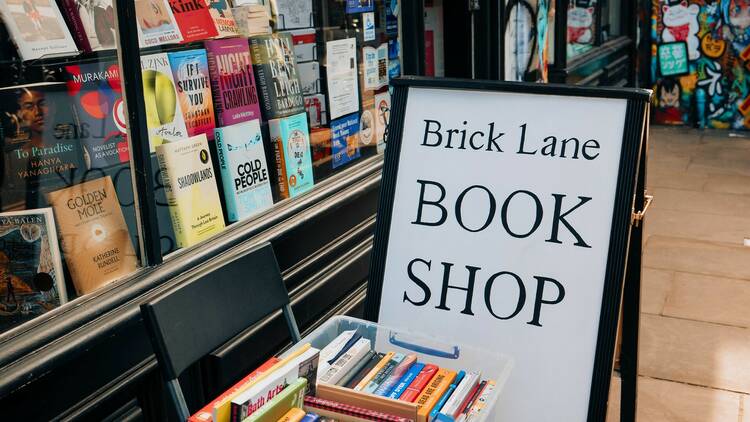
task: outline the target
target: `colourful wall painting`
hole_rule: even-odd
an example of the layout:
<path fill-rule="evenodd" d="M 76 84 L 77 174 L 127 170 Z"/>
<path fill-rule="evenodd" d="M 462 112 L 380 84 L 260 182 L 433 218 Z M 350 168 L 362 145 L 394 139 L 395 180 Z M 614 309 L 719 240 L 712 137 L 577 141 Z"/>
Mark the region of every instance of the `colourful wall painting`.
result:
<path fill-rule="evenodd" d="M 506 5 L 505 14 L 506 18 L 505 25 L 505 79 L 513 81 L 548 82 L 548 65 L 550 46 L 550 39 L 554 16 L 554 2 L 550 0 L 509 0 Z"/>
<path fill-rule="evenodd" d="M 595 42 L 595 32 L 596 28 L 595 24 L 597 11 L 596 0 L 573 0 L 568 3 L 567 18 L 567 34 L 566 53 L 569 60 L 592 49 Z"/>
<path fill-rule="evenodd" d="M 651 34 L 652 42 L 651 69 L 651 79 L 654 83 L 655 101 L 654 119 L 658 124 L 688 124 L 700 127 L 741 130 L 750 130 L 750 21 L 750 0 L 653 0 Z M 688 71 L 684 74 L 680 71 L 670 72 L 675 69 L 671 63 L 664 67 L 663 59 L 676 50 L 672 48 L 665 49 L 664 44 L 676 46 L 678 41 L 686 44 L 687 50 Z"/>

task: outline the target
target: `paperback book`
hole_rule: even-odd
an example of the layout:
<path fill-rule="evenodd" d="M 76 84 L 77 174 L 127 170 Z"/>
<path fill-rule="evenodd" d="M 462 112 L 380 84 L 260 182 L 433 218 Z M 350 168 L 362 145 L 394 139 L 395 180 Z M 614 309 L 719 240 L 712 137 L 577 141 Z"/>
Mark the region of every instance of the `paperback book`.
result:
<path fill-rule="evenodd" d="M 247 42 L 243 39 L 208 40 L 205 44 L 207 51 L 216 115 L 218 126 L 226 126 L 261 118 L 259 99 L 253 72 L 253 67 Z"/>
<path fill-rule="evenodd" d="M 305 393 L 308 380 L 304 378 L 300 378 L 289 385 L 276 395 L 269 402 L 242 422 L 276 422 L 286 414 L 291 408 L 299 408 L 303 406 Z"/>
<path fill-rule="evenodd" d="M 360 120 L 358 114 L 352 114 L 331 122 L 332 142 L 332 165 L 334 169 L 352 161 L 360 157 L 359 136 Z"/>
<path fill-rule="evenodd" d="M 280 198 L 293 198 L 311 189 L 314 185 L 312 169 L 311 151 L 307 123 L 306 112 L 285 118 L 274 119 L 268 122 L 271 140 L 274 150 L 276 165 L 277 181 Z"/>
<path fill-rule="evenodd" d="M 187 43 L 206 39 L 216 37 L 218 33 L 209 9 L 208 0 L 168 0 L 174 17 L 183 39 L 182 42 Z"/>
<path fill-rule="evenodd" d="M 177 245 L 181 248 L 193 245 L 222 231 L 225 226 L 214 170 L 209 152 L 207 137 L 202 134 L 184 140 L 180 142 L 166 143 L 156 147 L 156 152 L 162 172 L 162 178 L 169 207 Z"/>
<path fill-rule="evenodd" d="M 255 119 L 250 121 L 216 129 L 216 143 L 221 171 L 228 218 L 229 222 L 235 222 L 249 217 L 269 208 L 273 203 L 272 192 L 263 140 L 260 128 L 259 121 Z"/>
<path fill-rule="evenodd" d="M 79 123 L 78 133 L 87 167 L 92 168 L 101 168 L 129 161 L 129 149 L 127 141 L 125 111 L 120 80 L 118 63 L 111 61 L 101 61 L 95 63 L 72 65 L 66 67 L 67 77 L 67 90 L 69 97 L 73 100 L 72 109 Z"/>
<path fill-rule="evenodd" d="M 189 136 L 175 85 L 172 71 L 167 53 L 159 53 L 141 57 L 142 77 L 144 98 L 151 153 L 154 152 L 156 147 L 165 142 L 176 142 Z"/>
<path fill-rule="evenodd" d="M 54 0 L 0 0 L 0 15 L 17 47 L 21 59 L 25 61 L 54 56 L 71 55 L 77 53 L 78 49 L 58 7 Z"/>
<path fill-rule="evenodd" d="M 210 13 L 218 33 L 218 38 L 236 37 L 240 35 L 230 4 L 227 0 L 208 0 Z"/>
<path fill-rule="evenodd" d="M 48 193 L 47 199 L 54 209 L 65 259 L 78 295 L 84 295 L 135 271 L 137 266 L 137 259 L 111 177 L 107 176 Z"/>
<path fill-rule="evenodd" d="M 54 308 L 67 301 L 64 279 L 53 214 L 50 207 L 24 211 L 0 213 L 0 333 L 29 320 Z"/>
<path fill-rule="evenodd" d="M 61 4 L 70 24 L 73 36 L 79 48 L 87 52 L 112 49 L 116 48 L 116 36 L 115 32 L 114 11 L 112 0 L 62 0 Z"/>
<path fill-rule="evenodd" d="M 276 33 L 267 35 L 257 36 L 250 38 L 251 53 L 256 79 L 262 100 L 264 118 L 267 120 L 279 118 L 301 113 L 305 111 L 300 79 L 296 63 L 291 35 L 287 33 Z"/>
<path fill-rule="evenodd" d="M 174 16 L 167 0 L 133 0 L 135 4 L 140 47 L 142 48 L 166 44 L 182 42 L 183 38 L 178 27 Z"/>
<path fill-rule="evenodd" d="M 210 77 L 206 51 L 202 49 L 195 49 L 168 53 L 169 60 L 179 101 L 179 107 L 182 112 L 188 136 L 193 136 L 201 134 L 205 134 L 210 141 L 214 138 L 215 119 Z"/>

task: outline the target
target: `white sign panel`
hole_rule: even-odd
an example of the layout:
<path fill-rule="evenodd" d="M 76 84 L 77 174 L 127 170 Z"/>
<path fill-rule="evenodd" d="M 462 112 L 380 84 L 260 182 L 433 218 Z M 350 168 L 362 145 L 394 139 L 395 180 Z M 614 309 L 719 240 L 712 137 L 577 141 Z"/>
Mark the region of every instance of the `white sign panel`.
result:
<path fill-rule="evenodd" d="M 497 407 L 498 420 L 513 422 L 574 422 L 587 420 L 610 246 L 626 120 L 627 99 L 451 89 L 418 86 L 409 88 L 400 143 L 398 160 L 384 263 L 378 322 L 492 350 L 511 356 L 516 363 Z"/>
<path fill-rule="evenodd" d="M 359 110 L 358 84 L 356 62 L 356 38 L 351 38 L 326 42 L 327 64 L 327 78 L 330 106 L 330 116 L 332 120 Z"/>

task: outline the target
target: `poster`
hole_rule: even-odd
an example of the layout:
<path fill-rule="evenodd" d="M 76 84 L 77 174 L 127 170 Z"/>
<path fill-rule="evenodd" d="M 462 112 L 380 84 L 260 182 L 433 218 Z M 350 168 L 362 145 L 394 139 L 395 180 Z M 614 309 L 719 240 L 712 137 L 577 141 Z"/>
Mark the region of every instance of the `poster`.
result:
<path fill-rule="evenodd" d="M 332 141 L 331 145 L 332 151 L 332 165 L 334 169 L 360 157 L 359 138 L 358 132 L 360 123 L 359 115 L 353 114 L 331 121 L 331 131 Z"/>
<path fill-rule="evenodd" d="M 387 85 L 389 81 L 388 66 L 388 45 L 384 43 L 377 48 L 367 46 L 363 47 L 364 75 L 364 88 L 368 90 L 373 89 L 377 89 Z"/>
<path fill-rule="evenodd" d="M 363 14 L 364 42 L 376 40 L 374 12 L 368 12 Z"/>
<path fill-rule="evenodd" d="M 327 79 L 329 94 L 330 110 L 330 117 L 333 121 L 339 117 L 359 111 L 358 81 L 356 63 L 356 38 L 351 38 L 326 42 L 327 58 Z"/>
<path fill-rule="evenodd" d="M 373 12 L 373 0 L 346 0 L 346 13 L 351 14 L 365 12 Z"/>

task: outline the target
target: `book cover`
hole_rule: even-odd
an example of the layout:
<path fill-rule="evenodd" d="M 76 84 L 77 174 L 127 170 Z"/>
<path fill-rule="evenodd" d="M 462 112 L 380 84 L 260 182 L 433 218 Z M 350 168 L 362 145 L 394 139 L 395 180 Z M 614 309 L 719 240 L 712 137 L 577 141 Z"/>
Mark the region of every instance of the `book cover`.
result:
<path fill-rule="evenodd" d="M 247 218 L 271 207 L 273 203 L 272 192 L 263 140 L 261 133 L 259 122 L 256 118 L 250 121 L 216 129 L 216 143 L 223 184 L 228 220 L 234 222 Z"/>
<path fill-rule="evenodd" d="M 69 55 L 77 53 L 78 49 L 58 7 L 54 0 L 0 0 L 0 14 L 10 34 L 16 45 L 21 59 L 25 61 L 37 59 L 47 56 Z"/>
<path fill-rule="evenodd" d="M 218 32 L 210 12 L 207 0 L 168 0 L 174 17 L 183 39 L 182 42 L 184 43 L 208 39 L 218 36 Z"/>
<path fill-rule="evenodd" d="M 400 378 L 391 391 L 387 396 L 393 399 L 398 399 L 401 395 L 406 389 L 414 380 L 424 367 L 425 365 L 421 363 L 414 363 L 402 377 Z"/>
<path fill-rule="evenodd" d="M 240 34 L 239 30 L 231 9 L 230 4 L 227 0 L 207 0 L 209 3 L 209 11 L 214 22 L 214 24 L 218 32 L 218 38 L 238 37 Z"/>
<path fill-rule="evenodd" d="M 307 28 L 303 29 L 298 29 L 289 31 L 292 37 L 292 40 L 294 47 L 295 58 L 298 65 L 303 62 L 313 61 L 317 61 L 317 47 L 316 32 L 315 28 Z"/>
<path fill-rule="evenodd" d="M 276 7 L 275 11 L 277 19 L 277 30 L 293 29 L 310 27 L 314 26 L 313 19 L 312 0 L 276 0 Z"/>
<path fill-rule="evenodd" d="M 261 98 L 263 115 L 266 120 L 284 117 L 300 113 L 305 111 L 300 79 L 295 59 L 291 35 L 287 33 L 276 33 L 251 37 L 250 42 L 253 66 Z"/>
<path fill-rule="evenodd" d="M 304 402 L 305 392 L 308 381 L 304 378 L 300 378 L 286 387 L 265 405 L 242 422 L 276 422 L 285 414 L 293 408 L 301 408 Z"/>
<path fill-rule="evenodd" d="M 399 398 L 400 401 L 414 402 L 419 396 L 428 383 L 435 377 L 439 369 L 436 365 L 430 364 L 426 364 L 425 366 L 419 374 Z"/>
<path fill-rule="evenodd" d="M 279 119 L 269 120 L 269 131 L 276 161 L 277 181 L 281 198 L 293 198 L 311 189 L 314 185 L 312 169 L 311 153 L 306 114 L 302 113 L 297 115 Z"/>
<path fill-rule="evenodd" d="M 384 383 L 385 381 L 397 366 L 404 360 L 406 356 L 401 353 L 395 353 L 392 357 L 372 379 L 362 390 L 363 391 L 369 393 L 374 393 L 380 385 Z"/>
<path fill-rule="evenodd" d="M 253 71 L 253 64 L 250 58 L 249 48 L 246 39 L 225 39 L 223 40 L 213 40 L 205 42 L 208 58 L 216 116 L 218 126 L 226 126 L 261 118 L 260 104 Z"/>
<path fill-rule="evenodd" d="M 166 142 L 174 142 L 188 138 L 187 128 L 175 85 L 172 71 L 167 53 L 159 53 L 141 57 L 143 89 L 150 146 L 151 152 L 155 152 L 156 147 Z"/>
<path fill-rule="evenodd" d="M 418 408 L 418 422 L 426 422 L 430 413 L 437 402 L 449 387 L 456 375 L 456 372 L 451 370 L 441 368 L 429 383 L 416 401 Z"/>
<path fill-rule="evenodd" d="M 304 97 L 305 104 L 305 108 L 308 114 L 310 129 L 318 128 L 327 124 L 326 98 L 324 94 L 315 94 L 313 95 Z"/>
<path fill-rule="evenodd" d="M 77 292 L 82 296 L 135 271 L 138 261 L 111 177 L 107 176 L 51 192 L 47 195 L 47 199 L 54 209 L 65 259 Z"/>
<path fill-rule="evenodd" d="M 169 60 L 181 109 L 187 130 L 188 136 L 195 136 L 201 134 L 205 134 L 210 142 L 214 137 L 215 121 L 211 83 L 206 51 L 202 49 L 168 52 Z"/>
<path fill-rule="evenodd" d="M 313 413 L 307 413 L 301 420 L 301 422 L 316 422 L 320 421 L 320 416 L 317 415 Z"/>
<path fill-rule="evenodd" d="M 356 330 L 345 330 L 338 334 L 336 338 L 325 346 L 320 352 L 319 373 L 317 378 L 319 379 L 327 370 L 335 360 L 341 354 L 353 344 L 357 340 L 351 341 L 358 335 Z M 360 334 L 357 339 L 362 337 Z"/>
<path fill-rule="evenodd" d="M 268 9 L 270 9 L 270 4 L 250 4 L 242 5 L 235 2 L 235 6 L 232 10 L 240 32 L 243 37 L 249 37 L 257 35 L 272 33 L 271 22 L 271 18 Z"/>
<path fill-rule="evenodd" d="M 331 145 L 332 151 L 332 165 L 334 169 L 350 162 L 360 157 L 359 136 L 360 121 L 358 114 L 352 114 L 331 122 L 332 141 Z"/>
<path fill-rule="evenodd" d="M 175 20 L 175 18 L 169 5 L 166 0 L 133 0 L 135 4 L 140 47 L 142 48 L 172 43 L 177 43 L 182 42 L 183 38 Z"/>
<path fill-rule="evenodd" d="M 320 76 L 319 63 L 314 61 L 310 62 L 300 63 L 297 65 L 298 69 L 301 88 L 303 95 L 312 95 L 318 93 L 320 89 L 319 85 L 320 83 Z"/>
<path fill-rule="evenodd" d="M 274 365 L 279 361 L 276 357 L 272 357 L 251 373 L 239 381 L 223 393 L 207 404 L 197 412 L 190 416 L 187 422 L 213 422 L 214 420 L 213 410 L 215 406 L 229 397 L 238 392 L 243 390 L 248 384 L 265 373 Z"/>
<path fill-rule="evenodd" d="M 72 108 L 79 123 L 79 136 L 88 168 L 101 168 L 129 161 L 129 148 L 127 140 L 125 112 L 118 64 L 114 61 L 99 61 L 92 63 L 66 66 L 67 78 L 67 90 L 69 97 L 73 99 Z"/>
<path fill-rule="evenodd" d="M 364 389 L 369 383 L 390 361 L 395 354 L 394 352 L 387 352 L 381 359 L 360 381 L 354 388 L 355 391 L 360 391 Z"/>
<path fill-rule="evenodd" d="M 53 213 L 49 207 L 15 212 L 0 213 L 0 333 L 25 322 L 54 308 L 67 301 L 64 278 Z"/>
<path fill-rule="evenodd" d="M 352 347 L 339 357 L 336 360 L 326 372 L 326 373 L 322 375 L 318 381 L 319 383 L 335 384 L 338 382 L 364 358 L 367 352 L 371 350 L 371 343 L 369 339 L 364 338 L 360 338 Z"/>
<path fill-rule="evenodd" d="M 306 416 L 306 412 L 299 408 L 293 408 L 279 419 L 278 422 L 298 422 L 302 420 Z"/>
<path fill-rule="evenodd" d="M 71 108 L 65 83 L 42 83 L 28 85 L 0 88 L 0 138 L 2 142 L 2 179 L 0 183 L 2 191 L 0 198 L 2 209 L 26 209 L 46 207 L 43 196 L 44 192 L 68 185 L 85 171 L 84 156 L 77 133 L 78 123 Z"/>
<path fill-rule="evenodd" d="M 88 52 L 95 51 L 107 50 L 116 48 L 115 19 L 113 4 L 112 0 L 62 0 L 64 11 L 73 27 L 71 28 L 76 42 L 81 49 Z"/>
<path fill-rule="evenodd" d="M 216 179 L 209 151 L 206 135 L 199 135 L 179 142 L 161 144 L 155 149 L 159 162 L 177 244 L 181 248 L 196 244 L 222 231 L 225 227 Z"/>

